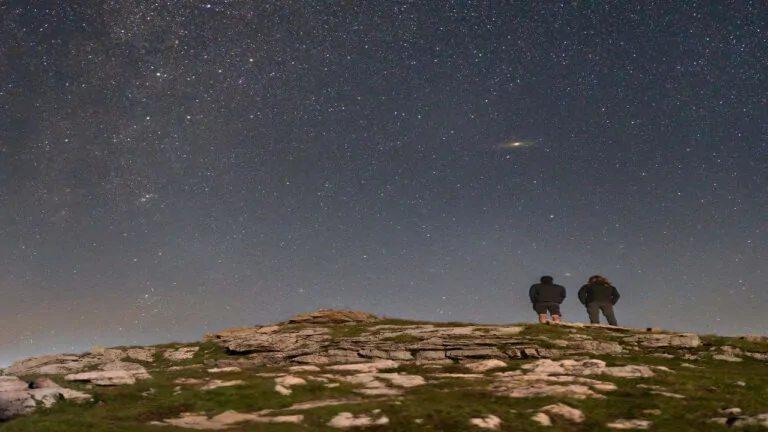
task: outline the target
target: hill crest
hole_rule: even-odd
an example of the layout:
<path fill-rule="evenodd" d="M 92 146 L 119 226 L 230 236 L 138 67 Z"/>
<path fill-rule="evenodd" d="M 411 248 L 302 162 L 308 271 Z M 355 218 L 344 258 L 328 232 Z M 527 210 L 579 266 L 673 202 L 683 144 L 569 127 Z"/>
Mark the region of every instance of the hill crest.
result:
<path fill-rule="evenodd" d="M 47 421 L 57 420 L 60 430 L 157 430 L 222 429 L 235 430 L 321 430 L 365 426 L 380 430 L 535 430 L 543 424 L 554 424 L 554 430 L 608 430 L 618 428 L 650 428 L 657 430 L 725 430 L 733 425 L 768 426 L 768 416 L 759 409 L 768 398 L 768 341 L 759 335 L 735 338 L 573 323 L 494 325 L 467 323 L 441 323 L 382 318 L 365 312 L 327 309 L 296 316 L 276 325 L 242 326 L 205 335 L 202 342 L 141 347 L 94 347 L 88 353 L 45 356 L 14 362 L 0 378 L 0 418 L 13 421 L 0 426 L 0 430 L 44 430 Z M 435 418 L 428 410 L 444 412 Z M 719 392 L 727 385 L 729 395 Z M 138 413 L 134 420 L 125 413 Z M 60 429 L 69 422 L 73 429 Z"/>

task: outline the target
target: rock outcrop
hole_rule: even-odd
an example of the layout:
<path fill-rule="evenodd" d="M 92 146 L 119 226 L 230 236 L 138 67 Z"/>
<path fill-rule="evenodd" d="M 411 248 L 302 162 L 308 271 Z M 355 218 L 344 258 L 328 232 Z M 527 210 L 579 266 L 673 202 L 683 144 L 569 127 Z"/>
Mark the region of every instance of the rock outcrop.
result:
<path fill-rule="evenodd" d="M 255 388 L 268 392 L 259 403 L 271 408 L 242 413 L 227 407 L 149 417 L 140 424 L 203 430 L 224 430 L 244 424 L 296 423 L 315 428 L 401 428 L 404 414 L 418 408 L 420 395 L 435 393 L 426 401 L 449 399 L 454 388 L 494 400 L 493 406 L 517 407 L 514 401 L 543 397 L 556 399 L 529 409 L 485 410 L 484 405 L 451 427 L 492 430 L 514 428 L 510 418 L 559 430 L 580 429 L 589 424 L 590 411 L 575 409 L 629 397 L 632 405 L 652 400 L 654 404 L 622 411 L 602 426 L 611 429 L 656 429 L 668 419 L 656 405 L 667 403 L 695 403 L 703 394 L 732 391 L 754 391 L 762 377 L 758 374 L 745 375 L 741 382 L 731 373 L 728 383 L 691 390 L 691 384 L 673 386 L 677 375 L 704 377 L 713 366 L 747 368 L 768 360 L 768 343 L 757 337 L 729 341 L 734 346 L 693 334 L 566 323 L 552 325 L 496 325 L 420 323 L 385 320 L 364 312 L 323 310 L 297 316 L 281 324 L 234 328 L 206 335 L 201 343 L 177 344 L 172 347 L 92 348 L 88 353 L 45 356 L 14 362 L 0 378 L 0 421 L 31 413 L 40 407 L 53 407 L 58 399 L 81 401 L 86 414 L 92 395 L 118 405 L 114 397 L 135 385 L 143 389 L 135 396 L 150 405 L 157 398 L 189 398 L 190 392 L 201 392 L 201 401 L 230 401 L 234 394 L 253 398 Z M 767 415 L 730 408 L 702 419 L 704 425 L 767 426 Z M 411 421 L 428 429 L 446 429 L 427 414 Z M 318 424 L 318 415 L 307 411 L 339 405 Z M 316 400 L 307 400 L 307 395 L 339 392 Z M 410 408 L 399 413 L 390 412 L 403 404 Z M 371 403 L 383 402 L 382 409 L 372 409 Z M 651 362 L 635 361 L 645 355 Z"/>
<path fill-rule="evenodd" d="M 0 421 L 5 421 L 17 416 L 27 414 L 33 411 L 38 407 L 50 407 L 61 399 L 77 401 L 83 401 L 91 399 L 90 395 L 82 392 L 60 387 L 50 380 L 38 381 L 36 385 L 28 383 L 14 376 L 0 376 Z"/>

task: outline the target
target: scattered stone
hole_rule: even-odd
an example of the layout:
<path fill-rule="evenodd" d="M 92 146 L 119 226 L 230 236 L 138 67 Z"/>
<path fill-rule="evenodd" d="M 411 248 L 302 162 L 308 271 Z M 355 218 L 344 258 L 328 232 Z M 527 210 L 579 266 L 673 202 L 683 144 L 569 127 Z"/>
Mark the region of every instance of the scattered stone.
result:
<path fill-rule="evenodd" d="M 241 385 L 245 383 L 243 380 L 221 381 L 222 380 L 212 380 L 200 388 L 200 390 L 209 390 L 222 387 L 226 387 L 230 386 Z"/>
<path fill-rule="evenodd" d="M 709 421 L 725 425 L 729 425 L 733 427 L 756 426 L 768 427 L 768 413 L 765 413 L 754 416 L 744 416 L 721 418 L 714 418 Z"/>
<path fill-rule="evenodd" d="M 636 419 L 620 419 L 606 424 L 607 428 L 618 429 L 639 429 L 644 430 L 649 429 L 652 424 L 652 422 L 648 420 Z"/>
<path fill-rule="evenodd" d="M 439 373 L 437 374 L 431 374 L 430 377 L 443 378 L 451 378 L 472 379 L 479 379 L 488 378 L 482 374 L 473 374 L 451 373 Z"/>
<path fill-rule="evenodd" d="M 389 360 L 377 361 L 364 363 L 348 364 L 331 366 L 327 367 L 328 370 L 358 372 L 375 372 L 382 369 L 393 369 L 398 367 L 399 363 Z"/>
<path fill-rule="evenodd" d="M 681 365 L 682 367 L 691 368 L 702 368 L 704 367 L 694 365 L 687 363 L 682 363 Z"/>
<path fill-rule="evenodd" d="M 163 352 L 163 356 L 167 359 L 173 361 L 178 361 L 192 359 L 200 347 L 183 347 L 173 350 L 167 350 Z"/>
<path fill-rule="evenodd" d="M 712 358 L 716 360 L 726 361 L 731 362 L 742 362 L 743 360 L 742 358 L 727 354 L 725 355 L 721 355 L 717 354 L 719 355 L 713 355 Z"/>
<path fill-rule="evenodd" d="M 644 414 L 651 415 L 661 415 L 662 413 L 663 412 L 659 409 L 647 409 L 642 411 Z"/>
<path fill-rule="evenodd" d="M 136 383 L 136 377 L 130 372 L 122 370 L 116 370 L 113 371 L 87 372 L 67 375 L 63 378 L 67 381 L 74 381 L 89 382 L 94 385 L 101 386 L 131 385 Z"/>
<path fill-rule="evenodd" d="M 743 386 L 741 387 L 746 386 L 746 383 L 744 381 L 737 381 L 733 383 L 736 385 L 741 386 Z"/>
<path fill-rule="evenodd" d="M 721 409 L 719 413 L 729 416 L 739 416 L 742 414 L 742 410 L 739 408 L 734 408 L 736 407 L 732 408 Z"/>
<path fill-rule="evenodd" d="M 343 412 L 338 414 L 328 422 L 328 426 L 336 428 L 340 428 L 361 427 L 377 425 L 385 425 L 389 424 L 389 418 L 383 415 L 373 417 L 368 415 L 362 414 L 357 415 L 347 412 Z"/>
<path fill-rule="evenodd" d="M 287 369 L 291 372 L 314 372 L 322 370 L 318 367 L 313 365 L 300 365 L 298 366 L 292 366 Z"/>
<path fill-rule="evenodd" d="M 661 391 L 650 391 L 649 393 L 668 397 L 682 399 L 686 397 L 682 395 L 669 392 Z"/>
<path fill-rule="evenodd" d="M 350 404 L 359 403 L 363 401 L 363 399 L 351 398 L 345 399 L 331 399 L 312 401 L 305 402 L 299 403 L 294 404 L 284 410 L 289 410 L 293 411 L 298 410 L 305 410 L 329 406 L 332 406 L 344 404 Z"/>
<path fill-rule="evenodd" d="M 500 418 L 494 415 L 487 415 L 481 418 L 471 418 L 469 421 L 470 424 L 484 429 L 497 430 L 500 428 L 502 422 Z"/>
<path fill-rule="evenodd" d="M 229 373 L 242 372 L 242 370 L 240 367 L 230 366 L 232 367 L 228 367 L 216 368 L 208 369 L 207 372 L 212 373 Z"/>
<path fill-rule="evenodd" d="M 204 383 L 204 381 L 199 379 L 191 378 L 179 378 L 175 380 L 174 381 L 175 384 L 200 384 Z"/>
<path fill-rule="evenodd" d="M 630 343 L 637 343 L 642 346 L 653 348 L 675 347 L 688 348 L 695 348 L 700 346 L 701 342 L 698 335 L 691 333 L 681 333 L 679 334 L 641 334 L 624 338 L 624 341 Z"/>
<path fill-rule="evenodd" d="M 585 416 L 583 412 L 577 409 L 571 407 L 562 403 L 556 403 L 558 404 L 549 405 L 541 408 L 541 412 L 545 412 L 551 415 L 557 415 L 575 423 L 580 423 L 585 420 Z"/>
<path fill-rule="evenodd" d="M 285 376 L 282 376 L 275 379 L 276 384 L 286 387 L 289 387 L 297 385 L 306 385 L 307 381 L 299 377 L 289 375 Z"/>
<path fill-rule="evenodd" d="M 248 414 L 230 410 L 213 417 L 209 419 L 205 414 L 199 413 L 182 413 L 180 417 L 175 419 L 166 419 L 161 422 L 155 421 L 148 423 L 152 425 L 163 426 L 170 425 L 183 428 L 188 428 L 202 430 L 219 430 L 226 429 L 238 423 L 248 422 L 259 423 L 301 423 L 303 420 L 303 415 L 298 415 L 276 416 L 273 417 L 261 415 L 258 413 Z"/>
<path fill-rule="evenodd" d="M 357 393 L 370 396 L 395 396 L 403 394 L 402 390 L 391 388 L 383 387 L 378 388 L 369 388 L 359 389 L 353 390 Z"/>
<path fill-rule="evenodd" d="M 490 359 L 466 364 L 464 366 L 470 370 L 474 372 L 484 372 L 492 369 L 499 368 L 507 367 L 507 363 L 500 360 L 494 359 Z"/>
<path fill-rule="evenodd" d="M 278 384 L 275 387 L 275 391 L 285 396 L 292 394 L 292 390 L 282 385 Z"/>
<path fill-rule="evenodd" d="M 389 381 L 394 385 L 400 387 L 406 387 L 406 388 L 418 386 L 426 384 L 426 380 L 422 377 L 417 375 L 413 375 L 392 373 L 377 373 L 376 377 L 385 379 Z"/>
<path fill-rule="evenodd" d="M 540 412 L 531 417 L 531 421 L 532 420 L 538 423 L 543 426 L 552 426 L 552 423 L 550 418 L 547 414 Z"/>

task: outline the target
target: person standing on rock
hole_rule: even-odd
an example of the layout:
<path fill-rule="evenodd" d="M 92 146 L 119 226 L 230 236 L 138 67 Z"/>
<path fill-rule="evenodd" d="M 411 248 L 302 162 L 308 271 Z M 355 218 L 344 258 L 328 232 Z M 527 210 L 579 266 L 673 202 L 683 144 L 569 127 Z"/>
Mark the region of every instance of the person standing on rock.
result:
<path fill-rule="evenodd" d="M 553 283 L 553 277 L 549 276 L 542 276 L 539 283 L 532 285 L 529 292 L 530 298 L 533 305 L 533 309 L 539 314 L 539 323 L 546 323 L 548 320 L 547 312 L 555 322 L 560 322 L 561 318 L 560 306 L 566 297 L 566 291 L 564 287 Z"/>
<path fill-rule="evenodd" d="M 590 277 L 587 284 L 581 287 L 578 293 L 578 297 L 581 303 L 586 306 L 587 311 L 591 324 L 599 324 L 599 315 L 601 311 L 611 326 L 618 326 L 614 312 L 614 308 L 620 297 L 618 290 L 605 278 L 599 275 L 595 275 Z"/>

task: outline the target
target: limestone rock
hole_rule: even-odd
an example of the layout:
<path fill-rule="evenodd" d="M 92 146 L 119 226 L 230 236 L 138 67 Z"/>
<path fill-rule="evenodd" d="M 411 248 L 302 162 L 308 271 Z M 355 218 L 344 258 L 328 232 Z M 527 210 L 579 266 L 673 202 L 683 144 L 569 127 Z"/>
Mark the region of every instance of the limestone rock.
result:
<path fill-rule="evenodd" d="M 144 348 L 130 348 L 125 351 L 127 357 L 136 360 L 147 362 L 153 362 L 155 354 L 157 351 L 157 349 L 152 347 L 146 347 Z"/>
<path fill-rule="evenodd" d="M 330 366 L 326 369 L 337 371 L 364 372 L 374 372 L 383 369 L 391 369 L 399 367 L 399 363 L 389 360 L 384 360 L 380 361 L 377 361 L 365 363 L 350 364 Z"/>
<path fill-rule="evenodd" d="M 402 374 L 394 373 L 379 373 L 374 376 L 380 378 L 385 379 L 389 381 L 394 385 L 400 387 L 411 387 L 420 386 L 426 384 L 426 380 L 422 377 L 417 375 Z"/>
<path fill-rule="evenodd" d="M 217 368 L 207 369 L 207 372 L 212 373 L 231 373 L 242 372 L 242 368 L 234 366 L 230 366 L 230 367 Z"/>
<path fill-rule="evenodd" d="M 84 357 L 66 354 L 64 355 L 51 355 L 43 356 L 17 361 L 5 370 L 5 374 L 17 376 L 26 375 L 59 375 L 77 372 L 100 363 L 102 361 L 97 357 Z"/>
<path fill-rule="evenodd" d="M 678 334 L 644 334 L 632 336 L 623 339 L 626 342 L 635 342 L 644 347 L 656 348 L 669 347 L 694 348 L 700 346 L 701 342 L 698 335 L 691 333 L 682 333 Z"/>
<path fill-rule="evenodd" d="M 583 412 L 577 409 L 571 407 L 562 403 L 556 403 L 558 404 L 549 405 L 541 408 L 541 412 L 545 412 L 551 415 L 556 415 L 575 423 L 580 423 L 585 420 L 585 416 Z"/>
<path fill-rule="evenodd" d="M 261 415 L 258 413 L 238 413 L 237 411 L 229 410 L 209 419 L 205 414 L 191 413 L 182 413 L 180 417 L 175 419 L 166 419 L 161 422 L 156 421 L 148 423 L 152 425 L 163 426 L 171 425 L 176 427 L 203 430 L 223 430 L 242 422 L 263 423 L 301 423 L 304 415 L 270 416 Z"/>
<path fill-rule="evenodd" d="M 167 350 L 163 352 L 163 356 L 167 359 L 173 361 L 178 361 L 192 359 L 200 347 L 183 347 L 173 350 Z"/>
<path fill-rule="evenodd" d="M 680 399 L 684 399 L 686 397 L 684 396 L 679 394 L 663 391 L 651 391 L 648 393 L 674 398 Z"/>
<path fill-rule="evenodd" d="M 118 361 L 125 357 L 126 353 L 119 349 L 108 348 L 97 346 L 95 346 L 90 349 L 89 353 L 102 357 L 106 361 Z"/>
<path fill-rule="evenodd" d="M 607 367 L 604 361 L 591 359 L 583 360 L 576 360 L 568 359 L 559 361 L 555 361 L 547 359 L 542 359 L 535 362 L 523 365 L 522 368 L 531 371 L 532 373 L 547 374 L 574 375 L 595 375 L 604 374 L 612 376 L 629 378 L 642 377 L 651 377 L 655 375 L 649 367 L 632 365 L 622 366 Z"/>
<path fill-rule="evenodd" d="M 723 355 L 717 354 L 719 355 L 713 355 L 712 358 L 716 360 L 726 361 L 731 362 L 742 362 L 743 360 L 742 358 L 731 355 Z"/>
<path fill-rule="evenodd" d="M 25 382 L 14 376 L 0 376 L 0 421 L 6 421 L 18 416 L 29 414 L 40 406 L 49 407 L 61 399 L 79 401 L 91 400 L 91 396 L 85 393 L 61 387 L 48 379 L 40 380 L 39 387 L 32 388 Z"/>
<path fill-rule="evenodd" d="M 491 359 L 465 364 L 465 367 L 469 369 L 474 372 L 484 372 L 492 369 L 499 368 L 507 367 L 507 363 L 500 360 Z"/>
<path fill-rule="evenodd" d="M 753 416 L 741 416 L 725 418 L 717 418 L 711 419 L 711 421 L 723 424 L 727 424 L 733 427 L 756 426 L 768 427 L 768 413 L 764 413 Z"/>
<path fill-rule="evenodd" d="M 289 375 L 285 375 L 287 376 L 283 376 L 275 378 L 276 384 L 281 385 L 285 387 L 289 387 L 299 385 L 306 385 L 307 381 L 301 378 L 295 376 Z"/>
<path fill-rule="evenodd" d="M 342 412 L 338 414 L 328 422 L 328 426 L 336 428 L 364 427 L 378 425 L 385 425 L 389 424 L 389 418 L 383 415 L 376 415 L 379 413 L 374 413 L 370 416 L 365 414 L 355 415 L 348 412 Z"/>
<path fill-rule="evenodd" d="M 649 429 L 652 423 L 651 421 L 638 419 L 619 419 L 605 425 L 609 428 L 626 430 L 629 429 L 639 429 L 644 430 Z"/>
<path fill-rule="evenodd" d="M 360 311 L 348 310 L 322 309 L 314 312 L 294 316 L 287 321 L 288 324 L 332 324 L 355 323 L 368 323 L 378 321 L 378 317 L 372 314 Z"/>
<path fill-rule="evenodd" d="M 471 418 L 469 421 L 470 424 L 484 429 L 497 430 L 500 428 L 502 422 L 500 418 L 494 415 L 487 415 L 481 418 Z"/>
<path fill-rule="evenodd" d="M 216 380 L 212 380 L 200 388 L 200 390 L 209 390 L 218 388 L 222 387 L 226 387 L 238 385 L 241 385 L 245 383 L 243 380 L 232 380 L 228 381 Z"/>
<path fill-rule="evenodd" d="M 540 412 L 531 417 L 531 421 L 532 420 L 538 423 L 542 426 L 552 426 L 552 422 L 550 418 L 547 414 Z"/>
<path fill-rule="evenodd" d="M 106 371 L 86 372 L 66 375 L 64 379 L 68 381 L 78 381 L 89 382 L 95 385 L 102 386 L 131 385 L 136 383 L 136 378 L 131 372 L 123 370 L 115 370 L 113 371 Z"/>
<path fill-rule="evenodd" d="M 108 363 L 101 366 L 102 371 L 124 371 L 129 373 L 136 379 L 147 379 L 151 378 L 146 369 L 142 365 L 135 363 L 119 361 Z"/>

